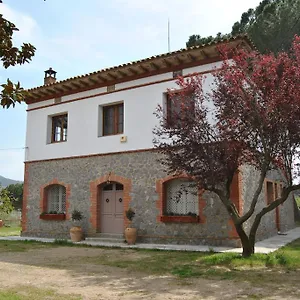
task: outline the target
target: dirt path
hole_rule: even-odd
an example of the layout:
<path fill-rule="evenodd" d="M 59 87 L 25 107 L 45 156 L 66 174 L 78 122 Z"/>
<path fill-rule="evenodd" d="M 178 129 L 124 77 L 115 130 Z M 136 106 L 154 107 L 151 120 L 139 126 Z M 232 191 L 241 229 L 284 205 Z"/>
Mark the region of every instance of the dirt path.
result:
<path fill-rule="evenodd" d="M 20 285 L 44 289 L 52 289 L 61 294 L 75 294 L 80 295 L 82 299 L 153 299 L 168 299 L 172 300 L 205 299 L 211 300 L 220 299 L 300 299 L 298 278 L 293 278 L 295 285 L 289 285 L 288 291 L 286 287 L 271 284 L 253 287 L 247 282 L 225 280 L 181 279 L 171 276 L 149 276 L 141 273 L 127 272 L 125 269 L 96 264 L 91 261 L 104 255 L 113 256 L 123 256 L 124 252 L 114 249 L 78 248 L 61 247 L 57 248 L 51 248 L 31 250 L 27 252 L 0 253 L 0 289 L 14 288 Z M 126 251 L 126 259 L 134 259 L 137 255 L 146 259 L 148 254 L 132 251 Z"/>

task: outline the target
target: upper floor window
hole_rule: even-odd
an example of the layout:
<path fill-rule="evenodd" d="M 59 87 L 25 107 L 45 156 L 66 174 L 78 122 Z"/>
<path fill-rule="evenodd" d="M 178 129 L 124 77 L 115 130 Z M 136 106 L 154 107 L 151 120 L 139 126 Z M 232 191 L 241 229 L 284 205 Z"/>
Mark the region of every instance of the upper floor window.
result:
<path fill-rule="evenodd" d="M 181 127 L 183 124 L 185 119 L 187 120 L 194 117 L 194 103 L 192 95 L 185 95 L 180 93 L 182 92 L 175 92 L 173 93 L 169 93 L 167 94 L 166 103 L 166 117 L 167 125 L 170 127 Z"/>
<path fill-rule="evenodd" d="M 66 213 L 66 187 L 58 184 L 55 184 L 48 187 L 47 188 L 46 192 L 47 202 L 47 212 L 50 213 Z"/>
<path fill-rule="evenodd" d="M 52 118 L 52 125 L 51 142 L 53 143 L 58 142 L 62 142 L 67 140 L 68 119 L 68 115 L 66 114 L 62 114 L 64 115 L 60 115 L 54 116 Z"/>
<path fill-rule="evenodd" d="M 103 106 L 103 136 L 119 134 L 123 133 L 124 123 L 124 106 L 122 102 L 121 104 L 117 104 L 108 106 Z"/>
<path fill-rule="evenodd" d="M 185 216 L 183 215 L 198 216 L 199 214 L 198 188 L 195 183 L 186 179 L 174 179 L 165 183 L 165 210 L 164 215 L 178 215 Z"/>

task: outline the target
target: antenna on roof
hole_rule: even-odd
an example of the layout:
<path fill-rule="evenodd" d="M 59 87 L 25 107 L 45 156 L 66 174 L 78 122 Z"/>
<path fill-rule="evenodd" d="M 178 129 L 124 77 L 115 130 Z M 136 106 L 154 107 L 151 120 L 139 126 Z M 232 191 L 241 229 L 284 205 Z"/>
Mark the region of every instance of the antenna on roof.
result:
<path fill-rule="evenodd" d="M 170 49 L 170 21 L 168 17 L 168 52 L 172 51 Z"/>

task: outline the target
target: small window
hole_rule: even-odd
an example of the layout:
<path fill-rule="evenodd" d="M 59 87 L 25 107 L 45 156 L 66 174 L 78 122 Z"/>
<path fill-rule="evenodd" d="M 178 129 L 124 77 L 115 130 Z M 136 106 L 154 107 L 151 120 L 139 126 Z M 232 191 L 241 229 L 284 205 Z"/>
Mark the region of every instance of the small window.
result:
<path fill-rule="evenodd" d="M 177 70 L 179 71 L 173 71 L 173 78 L 175 79 L 180 76 L 182 76 L 183 73 L 182 70 Z"/>
<path fill-rule="evenodd" d="M 107 92 L 111 92 L 115 91 L 115 85 L 109 85 L 111 86 L 107 86 Z"/>
<path fill-rule="evenodd" d="M 124 107 L 123 103 L 115 105 L 107 106 L 103 106 L 103 136 L 119 134 L 123 133 L 123 129 L 124 123 L 123 125 L 124 119 Z"/>
<path fill-rule="evenodd" d="M 279 183 L 279 197 L 283 196 L 282 195 L 283 189 L 283 184 L 281 183 Z"/>
<path fill-rule="evenodd" d="M 123 190 L 123 185 L 121 184 L 116 184 L 116 190 Z"/>
<path fill-rule="evenodd" d="M 274 201 L 274 191 L 273 182 L 271 182 L 267 181 L 266 186 L 267 202 L 268 205 Z"/>
<path fill-rule="evenodd" d="M 54 99 L 54 103 L 56 104 L 61 103 L 62 99 L 61 97 L 58 97 Z"/>
<path fill-rule="evenodd" d="M 184 216 L 186 215 L 195 216 L 199 215 L 198 189 L 195 183 L 191 181 L 184 179 L 175 179 L 165 183 L 165 210 L 164 215 L 173 215 Z"/>
<path fill-rule="evenodd" d="M 108 191 L 113 190 L 113 184 L 108 184 L 104 186 L 103 189 L 104 191 Z"/>
<path fill-rule="evenodd" d="M 53 116 L 52 119 L 52 128 L 51 141 L 52 143 L 61 142 L 67 141 L 67 137 L 68 121 L 68 115 L 66 114 L 62 114 L 64 115 Z"/>
<path fill-rule="evenodd" d="M 52 185 L 47 188 L 47 213 L 66 213 L 66 189 L 64 186 L 60 185 Z"/>
<path fill-rule="evenodd" d="M 275 198 L 275 201 L 279 196 L 277 195 L 279 195 L 278 191 L 278 187 L 279 187 L 277 183 L 274 183 Z"/>
<path fill-rule="evenodd" d="M 174 92 L 176 93 L 167 94 L 166 105 L 166 112 L 167 116 L 166 117 L 167 125 L 170 127 L 179 127 L 183 126 L 185 118 L 187 120 L 190 118 L 194 118 L 194 112 L 195 104 L 192 95 L 190 96 L 184 95 L 179 92 Z"/>

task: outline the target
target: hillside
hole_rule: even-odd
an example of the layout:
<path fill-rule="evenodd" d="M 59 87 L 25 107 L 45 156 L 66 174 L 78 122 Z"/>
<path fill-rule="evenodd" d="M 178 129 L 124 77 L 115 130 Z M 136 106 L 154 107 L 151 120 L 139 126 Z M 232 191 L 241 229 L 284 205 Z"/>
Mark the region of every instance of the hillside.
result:
<path fill-rule="evenodd" d="M 3 187 L 5 187 L 11 184 L 14 184 L 19 183 L 22 181 L 18 181 L 6 178 L 0 175 L 0 185 Z"/>

